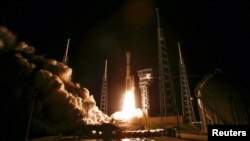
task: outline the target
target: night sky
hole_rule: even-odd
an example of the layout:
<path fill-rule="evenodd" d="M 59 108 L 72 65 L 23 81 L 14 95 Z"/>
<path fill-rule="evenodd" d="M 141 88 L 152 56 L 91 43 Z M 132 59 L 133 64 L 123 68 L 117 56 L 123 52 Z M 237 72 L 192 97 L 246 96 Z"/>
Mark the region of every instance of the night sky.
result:
<path fill-rule="evenodd" d="M 204 2 L 200 3 L 192 1 L 188 2 L 184 1 L 156 0 L 124 0 L 120 1 L 116 0 L 100 1 L 95 0 L 78 2 L 74 2 L 70 0 L 52 1 L 45 0 L 41 1 L 33 1 L 1 2 L 0 15 L 0 25 L 4 26 L 17 35 L 19 41 L 24 41 L 36 49 L 36 54 L 43 55 L 47 58 L 51 58 L 61 61 L 66 50 L 67 38 L 71 39 L 68 55 L 69 59 L 68 66 L 73 69 L 73 80 L 80 83 L 87 88 L 99 104 L 105 59 L 108 59 L 108 79 L 111 113 L 120 109 L 120 100 L 124 91 L 125 85 L 125 74 L 126 60 L 125 55 L 126 51 L 131 51 L 131 73 L 137 78 L 137 70 L 149 68 L 153 68 L 153 72 L 157 70 L 157 32 L 156 13 L 155 8 L 159 8 L 160 11 L 161 25 L 164 30 L 174 82 L 178 84 L 178 62 L 177 41 L 181 42 L 182 54 L 186 65 L 192 92 L 198 82 L 204 75 L 217 69 L 229 74 L 234 78 L 240 82 L 247 82 L 250 77 L 249 72 L 250 48 L 249 50 L 250 24 L 250 3 L 246 1 L 244 2 L 231 1 L 211 2 Z M 157 81 L 157 72 L 154 73 L 155 81 Z"/>

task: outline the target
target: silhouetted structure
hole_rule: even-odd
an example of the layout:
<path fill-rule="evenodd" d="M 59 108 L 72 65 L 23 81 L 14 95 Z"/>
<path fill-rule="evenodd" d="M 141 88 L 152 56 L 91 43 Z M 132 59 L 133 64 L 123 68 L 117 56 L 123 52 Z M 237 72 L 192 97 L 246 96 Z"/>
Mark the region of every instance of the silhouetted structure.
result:
<path fill-rule="evenodd" d="M 198 108 L 201 122 L 201 131 L 207 133 L 207 125 L 216 124 L 249 124 L 249 95 L 247 88 L 245 88 L 243 84 L 238 82 L 232 79 L 230 75 L 224 73 L 217 69 L 216 69 L 214 73 L 210 73 L 204 76 L 203 78 L 195 88 L 195 92 L 197 99 Z"/>
<path fill-rule="evenodd" d="M 100 108 L 103 113 L 108 114 L 108 86 L 107 71 L 107 60 L 105 60 L 105 66 L 103 79 L 102 88 L 101 95 Z"/>
<path fill-rule="evenodd" d="M 196 121 L 195 118 L 194 110 L 193 105 L 193 98 L 191 96 L 189 86 L 186 70 L 184 61 L 182 57 L 181 52 L 180 44 L 178 41 L 179 58 L 179 63 L 180 77 L 181 89 L 182 107 L 182 113 L 184 120 L 185 123 L 189 123 L 191 124 Z"/>
<path fill-rule="evenodd" d="M 154 79 L 152 77 L 152 68 L 148 68 L 150 69 L 146 69 L 137 71 L 139 78 L 139 85 L 141 92 L 141 104 L 142 110 L 145 116 L 148 117 L 148 110 L 150 109 L 149 98 L 148 91 L 148 87 L 152 81 L 150 80 Z"/>
<path fill-rule="evenodd" d="M 158 55 L 159 79 L 159 89 L 160 109 L 160 116 L 163 117 L 161 116 L 177 115 L 177 108 L 175 94 L 172 79 L 170 65 L 168 58 L 168 54 L 165 41 L 162 30 L 163 30 L 160 25 L 159 15 L 158 8 L 155 10 L 157 11 L 157 15 L 158 29 L 157 28 L 158 34 Z"/>

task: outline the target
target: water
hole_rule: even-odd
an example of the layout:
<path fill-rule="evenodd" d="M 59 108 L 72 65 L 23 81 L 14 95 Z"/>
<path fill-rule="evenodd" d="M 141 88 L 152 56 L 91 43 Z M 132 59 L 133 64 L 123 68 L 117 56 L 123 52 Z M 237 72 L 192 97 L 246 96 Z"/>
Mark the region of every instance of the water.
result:
<path fill-rule="evenodd" d="M 77 141 L 156 141 L 154 139 L 144 138 L 125 138 L 123 139 L 86 139 L 74 140 Z"/>
<path fill-rule="evenodd" d="M 117 139 L 113 139 L 113 138 L 100 138 L 100 139 L 85 139 L 85 138 L 83 138 L 81 139 L 81 138 L 75 138 L 71 136 L 60 137 L 60 138 L 55 139 L 55 141 L 57 140 L 60 140 L 60 141 L 156 141 L 156 138 L 159 138 L 157 140 L 158 141 L 159 139 L 161 140 L 163 140 L 163 138 L 166 138 L 166 137 L 152 137 L 152 138 L 146 138 L 146 137 L 145 138 L 144 137 L 140 137 L 140 138 L 117 138 Z M 162 139 L 160 139 L 160 138 L 162 138 Z M 47 139 L 46 140 L 47 140 Z M 165 139 L 164 139 L 165 140 Z"/>

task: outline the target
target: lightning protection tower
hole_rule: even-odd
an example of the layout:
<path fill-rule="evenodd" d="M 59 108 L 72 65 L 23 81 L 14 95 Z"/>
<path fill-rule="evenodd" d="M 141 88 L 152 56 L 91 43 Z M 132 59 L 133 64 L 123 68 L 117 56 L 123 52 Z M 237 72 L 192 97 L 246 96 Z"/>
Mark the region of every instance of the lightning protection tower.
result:
<path fill-rule="evenodd" d="M 148 88 L 148 87 L 152 81 L 151 80 L 153 79 L 152 74 L 152 68 L 148 68 L 150 69 L 146 69 L 137 71 L 139 78 L 139 87 L 141 91 L 141 102 L 142 110 L 146 118 L 147 116 L 148 118 L 148 111 L 150 107 L 149 101 Z"/>
<path fill-rule="evenodd" d="M 66 51 L 64 56 L 63 57 L 62 63 L 63 62 L 66 66 L 68 63 L 68 51 L 70 40 L 68 37 L 67 42 Z"/>
<path fill-rule="evenodd" d="M 165 116 L 176 115 L 178 111 L 177 108 L 175 94 L 172 79 L 170 65 L 168 58 L 168 54 L 166 46 L 165 38 L 164 38 L 162 29 L 160 25 L 159 14 L 158 10 L 160 9 L 156 8 L 157 16 L 158 29 L 157 27 L 158 35 L 158 55 L 159 83 L 159 89 L 160 109 L 160 115 L 161 117 Z M 163 124 L 162 117 L 161 119 L 161 125 Z"/>
<path fill-rule="evenodd" d="M 179 59 L 180 79 L 181 89 L 182 107 L 182 113 L 184 121 L 184 122 L 192 124 L 195 120 L 195 118 L 193 106 L 193 99 L 190 94 L 189 84 L 188 82 L 186 70 L 185 66 L 181 53 L 180 43 L 178 42 Z"/>
<path fill-rule="evenodd" d="M 105 60 L 105 68 L 104 72 L 103 81 L 101 95 L 100 108 L 103 113 L 108 114 L 108 88 L 107 84 L 108 86 L 107 82 L 108 84 L 107 77 L 107 60 Z"/>

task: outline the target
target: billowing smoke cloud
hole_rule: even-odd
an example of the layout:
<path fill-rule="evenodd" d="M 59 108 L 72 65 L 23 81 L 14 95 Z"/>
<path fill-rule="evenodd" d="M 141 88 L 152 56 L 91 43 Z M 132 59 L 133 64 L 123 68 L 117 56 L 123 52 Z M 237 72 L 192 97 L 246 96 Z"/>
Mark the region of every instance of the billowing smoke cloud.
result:
<path fill-rule="evenodd" d="M 1 50 L 4 46 L 6 50 L 7 49 L 12 46 L 16 43 L 16 37 L 12 32 L 8 32 L 10 31 L 5 27 L 0 25 L 0 48 Z"/>
<path fill-rule="evenodd" d="M 0 120 L 3 121 L 1 127 L 4 131 L 8 132 L 9 136 L 15 137 L 23 139 L 30 119 L 31 121 L 29 132 L 29 136 L 33 137 L 47 135 L 53 135 L 61 133 L 71 133 L 79 126 L 83 126 L 87 124 L 95 124 L 108 123 L 111 119 L 99 110 L 93 97 L 86 88 L 82 87 L 79 83 L 76 83 L 71 80 L 72 73 L 72 69 L 66 65 L 53 59 L 45 59 L 43 56 L 35 55 L 35 49 L 26 43 L 22 42 L 16 43 L 16 36 L 3 26 L 0 26 L 0 64 L 2 68 L 1 71 L 1 88 L 2 92 L 0 97 L 1 101 L 1 114 L 6 113 Z M 31 119 L 30 117 L 30 113 L 32 113 Z"/>

